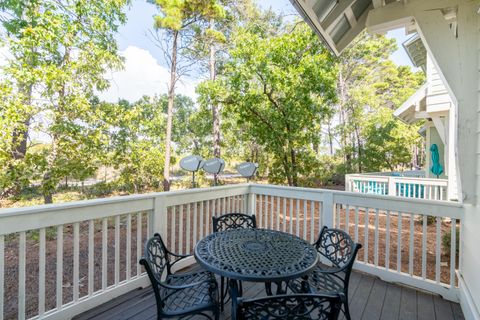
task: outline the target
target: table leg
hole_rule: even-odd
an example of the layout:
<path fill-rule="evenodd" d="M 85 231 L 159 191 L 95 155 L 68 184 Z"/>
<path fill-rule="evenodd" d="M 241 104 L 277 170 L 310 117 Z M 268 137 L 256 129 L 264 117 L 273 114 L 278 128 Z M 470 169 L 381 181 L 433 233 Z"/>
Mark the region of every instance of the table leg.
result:
<path fill-rule="evenodd" d="M 265 289 L 267 296 L 271 296 L 273 295 L 272 290 L 272 283 L 270 282 L 266 282 L 265 285 Z"/>
<path fill-rule="evenodd" d="M 235 319 L 235 315 L 237 306 L 237 299 L 239 296 L 238 286 L 238 282 L 236 280 L 230 279 L 229 280 L 230 297 L 232 301 L 232 305 L 231 314 L 232 319 Z"/>
<path fill-rule="evenodd" d="M 276 282 L 277 287 L 277 291 L 276 294 L 278 295 L 282 294 L 286 294 L 288 287 L 288 282 L 286 281 L 278 281 L 280 282 Z"/>
<path fill-rule="evenodd" d="M 279 282 L 274 282 L 277 287 L 276 292 L 277 295 L 282 294 L 286 294 L 288 287 L 288 282 L 284 281 L 277 281 Z M 265 289 L 266 293 L 268 296 L 272 296 L 273 294 L 272 287 L 272 283 L 270 282 L 266 282 L 265 285 Z"/>
<path fill-rule="evenodd" d="M 224 309 L 225 299 L 226 296 L 228 291 L 228 287 L 225 286 L 225 279 L 222 275 L 221 280 L 221 300 L 220 305 L 221 303 L 221 311 L 223 312 Z"/>

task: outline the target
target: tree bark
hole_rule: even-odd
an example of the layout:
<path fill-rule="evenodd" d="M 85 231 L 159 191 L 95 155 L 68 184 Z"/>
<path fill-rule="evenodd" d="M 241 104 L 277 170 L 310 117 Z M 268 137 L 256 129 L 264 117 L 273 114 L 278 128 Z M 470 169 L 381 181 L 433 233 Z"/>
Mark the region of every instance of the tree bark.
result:
<path fill-rule="evenodd" d="M 331 128 L 331 119 L 329 119 L 328 124 L 328 129 L 327 127 L 328 133 L 328 139 L 330 155 L 333 156 L 333 136 Z"/>
<path fill-rule="evenodd" d="M 346 126 L 348 123 L 348 110 L 346 110 L 346 104 L 347 98 L 346 85 L 341 69 L 338 78 L 338 85 L 340 105 L 340 111 L 341 133 L 341 139 L 342 147 L 344 151 L 344 163 L 347 171 L 349 172 L 351 169 L 351 156 L 350 152 L 347 152 L 347 148 L 349 144 L 349 139 L 348 134 L 346 131 Z"/>
<path fill-rule="evenodd" d="M 358 167 L 359 173 L 362 173 L 363 169 L 362 162 L 363 159 L 361 158 L 363 157 L 362 152 L 362 145 L 361 141 L 360 132 L 358 126 L 355 126 L 355 133 L 357 141 L 357 153 Z"/>
<path fill-rule="evenodd" d="M 13 154 L 13 158 L 16 160 L 24 159 L 27 151 L 28 133 L 30 122 L 30 116 L 25 121 L 20 122 L 20 128 L 15 128 L 12 136 Z"/>
<path fill-rule="evenodd" d="M 293 182 L 290 170 L 291 169 L 288 162 L 288 158 L 287 153 L 284 153 L 283 165 L 284 167 L 285 174 L 287 178 L 287 182 L 289 186 L 293 186 Z"/>
<path fill-rule="evenodd" d="M 220 122 L 220 118 L 219 107 L 216 102 L 212 102 L 212 107 L 211 105 L 212 110 L 213 132 L 213 156 L 219 158 L 221 154 L 221 149 L 220 145 L 221 141 Z M 215 44 L 212 42 L 210 46 L 210 58 L 209 62 L 210 72 L 210 80 L 213 81 L 216 79 L 216 51 Z M 213 28 L 215 23 L 211 19 L 210 23 L 210 27 Z"/>
<path fill-rule="evenodd" d="M 294 149 L 292 148 L 291 148 L 290 152 L 292 171 L 292 185 L 294 186 L 298 186 L 298 176 L 296 158 L 296 154 Z"/>
<path fill-rule="evenodd" d="M 170 81 L 168 91 L 168 100 L 167 123 L 166 133 L 165 150 L 165 159 L 164 174 L 163 187 L 164 191 L 170 191 L 170 170 L 171 148 L 172 123 L 173 115 L 175 93 L 176 77 L 177 59 L 177 55 L 178 39 L 179 35 L 178 31 L 173 31 L 172 57 L 172 61 L 170 73 Z"/>

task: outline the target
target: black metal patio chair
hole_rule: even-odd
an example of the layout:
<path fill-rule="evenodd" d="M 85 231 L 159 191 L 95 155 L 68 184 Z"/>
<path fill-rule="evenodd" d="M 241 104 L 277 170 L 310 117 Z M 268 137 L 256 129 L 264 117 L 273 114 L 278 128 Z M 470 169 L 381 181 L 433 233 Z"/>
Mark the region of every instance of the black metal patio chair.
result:
<path fill-rule="evenodd" d="M 329 228 L 325 226 L 322 229 L 318 239 L 314 244 L 320 256 L 320 262 L 314 272 L 305 277 L 296 280 L 289 283 L 289 288 L 296 293 L 318 293 L 331 292 L 343 294 L 345 298 L 343 302 L 343 311 L 347 320 L 351 320 L 348 303 L 348 291 L 349 281 L 353 265 L 357 254 L 362 245 L 354 242 L 350 236 L 342 230 Z"/>
<path fill-rule="evenodd" d="M 251 215 L 240 213 L 229 213 L 216 217 L 212 217 L 213 231 L 214 232 L 224 231 L 229 230 L 235 229 L 256 228 L 256 219 L 255 215 Z"/>
<path fill-rule="evenodd" d="M 343 296 L 338 294 L 324 294 L 320 295 L 314 294 L 293 294 L 291 295 L 279 295 L 247 300 L 241 298 L 237 299 L 236 310 L 233 320 L 272 320 L 279 319 L 300 320 L 307 319 L 330 320 L 336 320 L 340 312 Z"/>
<path fill-rule="evenodd" d="M 174 317 L 180 318 L 196 314 L 212 319 L 206 312 L 212 312 L 216 320 L 219 320 L 218 287 L 214 276 L 211 272 L 204 271 L 193 273 L 173 273 L 172 268 L 174 264 L 191 255 L 180 255 L 170 252 L 166 247 L 160 235 L 157 232 L 153 237 L 148 240 L 145 246 L 144 255 L 139 263 L 145 267 L 153 288 L 156 300 L 157 310 L 157 319 L 173 318 Z"/>
<path fill-rule="evenodd" d="M 212 219 L 213 232 L 217 232 L 237 229 L 256 228 L 256 219 L 255 215 L 251 215 L 240 213 L 229 213 L 217 217 L 213 216 Z M 222 275 L 221 280 L 221 311 L 223 308 L 228 289 L 226 285 L 225 278 Z M 242 283 L 240 282 L 238 283 L 240 292 L 242 292 Z"/>

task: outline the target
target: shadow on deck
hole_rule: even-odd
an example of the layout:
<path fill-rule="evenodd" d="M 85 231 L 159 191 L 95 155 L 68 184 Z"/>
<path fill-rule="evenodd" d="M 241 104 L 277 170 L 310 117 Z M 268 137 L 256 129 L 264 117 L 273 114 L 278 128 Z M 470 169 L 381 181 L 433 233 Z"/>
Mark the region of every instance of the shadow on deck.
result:
<path fill-rule="evenodd" d="M 349 292 L 350 311 L 353 320 L 374 320 L 378 319 L 393 320 L 463 320 L 464 318 L 459 304 L 447 301 L 438 296 L 414 290 L 410 288 L 388 283 L 366 274 L 354 272 L 351 277 Z M 134 290 L 75 317 L 74 320 L 94 320 L 98 319 L 107 320 L 141 320 L 156 319 L 156 310 L 155 299 L 151 287 Z M 244 296 L 250 298 L 265 296 L 264 283 L 253 283 L 245 282 L 244 287 Z M 227 304 L 220 319 L 230 319 L 231 311 L 230 304 Z M 195 266 L 190 269 L 195 269 L 199 266 Z M 203 316 L 197 319 L 205 319 Z"/>

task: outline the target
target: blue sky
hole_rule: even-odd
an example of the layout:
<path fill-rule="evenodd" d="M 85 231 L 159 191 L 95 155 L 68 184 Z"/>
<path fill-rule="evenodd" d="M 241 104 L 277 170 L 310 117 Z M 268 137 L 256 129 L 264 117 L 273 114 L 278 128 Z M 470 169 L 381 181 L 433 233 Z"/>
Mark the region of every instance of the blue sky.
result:
<path fill-rule="evenodd" d="M 107 92 L 100 94 L 103 99 L 114 102 L 121 98 L 133 101 L 139 99 L 143 95 L 151 95 L 159 93 L 165 93 L 167 89 L 168 71 L 163 64 L 161 52 L 149 38 L 148 33 L 153 24 L 153 16 L 157 9 L 145 0 L 133 0 L 130 8 L 127 13 L 128 22 L 120 28 L 117 38 L 121 53 L 125 58 L 125 71 L 113 73 L 108 77 L 112 80 L 112 86 Z M 408 38 L 402 30 L 394 30 L 386 36 L 396 38 L 399 49 L 392 56 L 392 60 L 398 64 L 411 66 L 411 62 L 400 44 Z M 258 5 L 264 8 L 270 7 L 277 12 L 281 12 L 285 15 L 295 15 L 296 12 L 289 0 L 257 0 Z M 195 87 L 200 79 L 184 78 L 177 91 L 195 98 Z"/>

